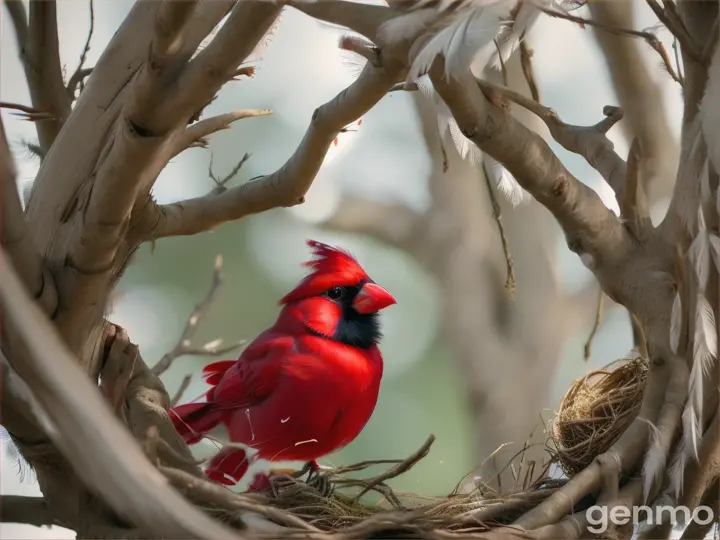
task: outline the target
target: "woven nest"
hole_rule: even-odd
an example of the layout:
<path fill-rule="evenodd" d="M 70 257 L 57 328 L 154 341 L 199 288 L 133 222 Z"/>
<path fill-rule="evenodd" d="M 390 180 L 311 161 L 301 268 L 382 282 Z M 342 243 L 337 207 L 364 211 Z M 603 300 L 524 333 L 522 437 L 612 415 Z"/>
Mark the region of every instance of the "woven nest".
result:
<path fill-rule="evenodd" d="M 478 488 L 469 493 L 452 493 L 444 497 L 425 497 L 408 493 L 395 492 L 385 481 L 391 479 L 385 474 L 369 479 L 349 478 L 343 474 L 346 470 L 359 471 L 375 462 L 366 462 L 353 466 L 332 472 L 331 482 L 335 490 L 330 496 L 322 495 L 314 488 L 301 481 L 286 477 L 273 478 L 274 492 L 247 496 L 258 506 L 245 506 L 246 510 L 254 511 L 285 527 L 283 538 L 305 538 L 324 533 L 337 533 L 346 539 L 391 538 L 434 538 L 439 534 L 444 538 L 455 533 L 467 539 L 496 527 L 509 524 L 561 488 L 565 481 L 542 476 L 501 495 Z M 416 458 L 398 462 L 393 474 L 402 474 L 427 453 L 430 445 L 426 443 L 425 451 Z M 361 496 L 367 491 L 375 491 L 382 496 L 379 502 L 373 503 Z M 260 529 L 259 536 L 264 536 Z"/>
<path fill-rule="evenodd" d="M 551 437 L 555 452 L 554 460 L 569 478 L 591 463 L 595 457 L 608 450 L 616 441 L 637 415 L 642 402 L 648 371 L 647 361 L 643 358 L 638 356 L 633 358 L 625 358 L 612 363 L 600 370 L 591 372 L 583 378 L 575 381 L 560 403 L 559 410 L 553 423 Z"/>

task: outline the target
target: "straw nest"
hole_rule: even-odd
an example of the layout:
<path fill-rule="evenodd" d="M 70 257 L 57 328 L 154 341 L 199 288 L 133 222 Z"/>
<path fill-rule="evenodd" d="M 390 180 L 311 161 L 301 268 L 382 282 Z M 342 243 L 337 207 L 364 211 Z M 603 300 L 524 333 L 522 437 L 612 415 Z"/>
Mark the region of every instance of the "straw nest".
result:
<path fill-rule="evenodd" d="M 574 382 L 560 404 L 558 413 L 552 425 L 551 442 L 554 448 L 554 460 L 562 469 L 567 476 L 571 477 L 590 464 L 596 456 L 608 450 L 626 429 L 636 416 L 641 405 L 648 372 L 647 361 L 640 356 L 618 360 Z"/>
<path fill-rule="evenodd" d="M 462 479 L 449 495 L 438 497 L 423 497 L 415 494 L 395 492 L 386 481 L 407 472 L 428 453 L 435 437 L 431 436 L 419 450 L 404 460 L 369 461 L 325 472 L 334 490 L 330 496 L 322 495 L 315 487 L 286 475 L 272 476 L 273 492 L 248 495 L 258 506 L 243 506 L 287 528 L 281 533 L 284 538 L 320 538 L 329 533 L 335 538 L 366 538 L 418 537 L 433 538 L 456 536 L 467 539 L 496 527 L 508 524 L 555 492 L 564 484 L 565 480 L 548 478 L 542 470 L 535 479 L 528 476 L 519 480 L 516 489 L 500 495 L 481 483 L 469 493 L 459 493 L 460 484 L 468 477 Z M 384 473 L 368 478 L 350 478 L 347 474 L 361 471 L 379 464 L 391 465 Z M 380 500 L 374 503 L 368 500 L 371 491 L 380 496 Z M 277 538 L 277 532 L 265 531 L 268 536 Z M 263 537 L 263 530 L 254 531 Z"/>
<path fill-rule="evenodd" d="M 272 475 L 272 491 L 240 495 L 243 509 L 259 514 L 284 528 L 282 538 L 418 538 L 485 538 L 487 531 L 509 524 L 561 488 L 567 480 L 549 477 L 550 463 L 558 463 L 569 478 L 612 445 L 636 416 L 641 403 L 647 374 L 647 364 L 643 358 L 631 358 L 618 361 L 575 382 L 561 402 L 559 412 L 548 434 L 551 458 L 543 469 L 528 468 L 528 474 L 518 474 L 514 488 L 499 493 L 486 484 L 470 482 L 472 491 L 461 493 L 460 484 L 467 483 L 468 475 L 460 481 L 452 492 L 444 496 L 432 498 L 393 491 L 388 481 L 407 472 L 428 454 L 435 437 L 430 436 L 423 446 L 404 460 L 369 461 L 322 472 L 333 489 L 332 493 L 323 495 L 315 486 L 285 474 Z M 526 446 L 505 466 L 522 471 Z M 279 532 L 245 522 L 257 535 L 276 538 Z M 386 466 L 386 471 L 371 477 L 360 477 L 370 466 Z M 234 512 L 221 511 L 218 516 L 230 522 L 236 520 Z"/>

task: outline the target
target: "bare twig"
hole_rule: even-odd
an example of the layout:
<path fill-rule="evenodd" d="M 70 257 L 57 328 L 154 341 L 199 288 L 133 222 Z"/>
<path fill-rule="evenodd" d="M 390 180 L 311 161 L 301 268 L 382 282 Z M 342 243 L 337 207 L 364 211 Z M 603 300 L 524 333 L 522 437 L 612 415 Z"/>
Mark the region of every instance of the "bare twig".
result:
<path fill-rule="evenodd" d="M 192 146 L 193 143 L 214 133 L 223 130 L 228 129 L 233 122 L 242 119 L 269 115 L 273 112 L 267 109 L 255 110 L 239 110 L 226 113 L 199 121 L 191 125 L 177 136 L 173 156 L 177 155 L 186 149 Z"/>
<path fill-rule="evenodd" d="M 592 19 L 587 19 L 567 13 L 548 8 L 540 8 L 544 13 L 552 17 L 563 19 L 580 24 L 585 25 L 592 26 L 619 36 L 625 35 L 640 38 L 646 41 L 660 56 L 668 72 L 675 81 L 681 83 L 680 79 L 672 64 L 672 62 L 662 42 L 652 33 L 625 28 L 621 28 L 599 22 Z"/>
<path fill-rule="evenodd" d="M 680 43 L 685 53 L 696 61 L 701 62 L 702 58 L 697 48 L 697 45 L 690 35 L 672 1 L 663 1 L 664 8 L 655 0 L 646 0 L 646 2 L 660 21 L 673 35 Z"/>
<path fill-rule="evenodd" d="M 604 304 L 605 294 L 601 287 L 599 291 L 597 302 L 595 318 L 593 326 L 585 344 L 584 349 L 584 361 L 589 361 L 591 354 L 591 349 L 592 343 L 602 323 L 602 319 L 604 310 Z"/>
<path fill-rule="evenodd" d="M 522 70 L 533 100 L 539 103 L 541 102 L 539 88 L 535 78 L 532 60 L 533 51 L 528 46 L 524 39 L 520 44 L 520 57 Z"/>
<path fill-rule="evenodd" d="M 82 81 L 91 73 L 92 69 L 86 69 L 84 66 L 90 47 L 94 31 L 95 22 L 94 5 L 94 0 L 89 0 L 89 27 L 88 34 L 85 45 L 81 54 L 78 65 L 75 71 L 68 81 L 67 89 L 71 99 L 75 99 L 75 93 L 79 85 L 82 85 Z"/>
<path fill-rule="evenodd" d="M 506 265 L 506 276 L 505 289 L 510 297 L 514 298 L 516 290 L 516 282 L 514 268 L 514 263 L 502 219 L 502 212 L 490 179 L 490 174 L 483 159 L 483 173 L 492 209 L 493 217 L 497 225 Z"/>
<path fill-rule="evenodd" d="M 250 153 L 245 153 L 243 156 L 228 174 L 221 178 L 215 175 L 212 170 L 212 165 L 213 159 L 211 153 L 210 165 L 209 163 L 208 172 L 209 176 L 217 186 L 210 192 L 214 194 L 219 194 L 227 191 L 226 184 L 238 174 L 242 167 L 250 157 Z"/>
<path fill-rule="evenodd" d="M 188 387 L 192 379 L 192 375 L 186 375 L 183 379 L 178 389 L 174 395 L 171 399 L 170 403 L 171 407 L 175 406 L 179 403 Z"/>
<path fill-rule="evenodd" d="M 495 38 L 494 42 L 497 52 L 500 65 L 501 73 L 504 86 L 508 86 L 508 78 L 507 67 L 505 61 L 503 57 L 502 51 L 498 42 Z"/>
<path fill-rule="evenodd" d="M 225 347 L 220 347 L 221 340 L 212 341 L 199 348 L 192 348 L 192 339 L 196 332 L 199 321 L 213 303 L 223 281 L 222 266 L 222 256 L 218 255 L 215 261 L 213 275 L 210 287 L 206 295 L 196 306 L 187 320 L 185 327 L 178 341 L 171 351 L 166 354 L 152 367 L 152 372 L 159 375 L 169 369 L 175 359 L 186 355 L 215 356 L 227 353 L 241 346 L 245 342 L 241 342 Z"/>
<path fill-rule="evenodd" d="M 51 120 L 55 119 L 51 113 L 43 111 L 40 111 L 32 107 L 14 103 L 4 102 L 0 102 L 0 108 L 2 108 L 19 111 L 21 113 L 12 113 L 26 120 L 31 121 Z"/>
<path fill-rule="evenodd" d="M 366 485 L 357 496 L 353 499 L 357 501 L 365 494 L 374 487 L 388 480 L 396 477 L 406 472 L 426 456 L 435 440 L 435 435 L 430 435 L 423 445 L 415 452 L 400 463 L 395 465 L 383 473 L 373 478 L 366 481 Z"/>

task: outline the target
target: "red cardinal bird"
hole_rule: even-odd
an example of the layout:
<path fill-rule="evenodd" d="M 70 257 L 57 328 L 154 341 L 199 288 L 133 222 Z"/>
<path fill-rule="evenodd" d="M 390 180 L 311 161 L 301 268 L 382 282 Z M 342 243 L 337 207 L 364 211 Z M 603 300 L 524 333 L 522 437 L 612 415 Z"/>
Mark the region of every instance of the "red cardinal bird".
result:
<path fill-rule="evenodd" d="M 383 369 L 383 360 L 377 345 L 381 336 L 378 312 L 396 302 L 389 292 L 372 281 L 354 258 L 346 252 L 315 241 L 307 241 L 317 258 L 304 264 L 312 269 L 311 273 L 280 301 L 282 309 L 274 325 L 256 338 L 235 361 L 219 361 L 206 366 L 203 371 L 207 381 L 212 387 L 207 393 L 207 402 L 179 405 L 169 412 L 179 434 L 190 444 L 197 442 L 207 433 L 221 423 L 227 427 L 230 441 L 244 444 L 258 452 L 253 458 L 271 461 L 304 461 L 311 470 L 318 471 L 316 459 L 339 449 L 353 441 L 367 423 L 375 408 Z M 241 480 L 249 466 L 248 457 L 243 449 L 225 448 L 212 459 L 205 474 L 228 486 Z"/>

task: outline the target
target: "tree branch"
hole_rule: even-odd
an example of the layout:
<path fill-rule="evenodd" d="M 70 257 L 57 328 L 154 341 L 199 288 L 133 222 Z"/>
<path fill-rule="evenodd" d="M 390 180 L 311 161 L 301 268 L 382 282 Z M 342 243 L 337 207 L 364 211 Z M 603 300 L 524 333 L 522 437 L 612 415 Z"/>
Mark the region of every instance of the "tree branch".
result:
<path fill-rule="evenodd" d="M 68 81 L 67 90 L 71 100 L 75 99 L 75 94 L 78 88 L 82 89 L 83 84 L 83 80 L 91 74 L 93 68 L 85 68 L 84 66 L 90 47 L 94 31 L 95 23 L 94 4 L 94 0 L 89 0 L 89 28 L 88 33 L 83 51 L 81 53 L 78 65 L 75 71 Z"/>
<path fill-rule="evenodd" d="M 641 38 L 653 48 L 660 56 L 669 74 L 676 82 L 680 83 L 681 79 L 673 66 L 667 51 L 661 41 L 653 33 L 635 30 L 631 28 L 624 27 L 601 21 L 593 18 L 587 19 L 554 9 L 548 8 L 542 8 L 543 13 L 552 17 L 563 19 L 583 25 L 587 25 L 618 37 L 626 37 Z M 628 21 L 622 21 L 624 24 Z"/>
<path fill-rule="evenodd" d="M 129 122 L 145 137 L 156 137 L 164 135 L 183 120 L 182 115 L 174 114 L 172 120 L 159 125 L 153 121 L 157 109 L 166 98 L 166 89 L 174 82 L 183 66 L 185 59 L 182 54 L 183 30 L 196 5 L 197 0 L 163 0 L 155 17 L 154 36 L 150 46 L 150 60 L 145 62 L 133 84 L 133 90 L 129 99 L 125 106 L 125 113 Z"/>
<path fill-rule="evenodd" d="M 574 252 L 591 255 L 594 260 L 593 265 L 599 264 L 602 257 L 615 257 L 618 253 L 630 248 L 629 236 L 611 211 L 607 209 L 595 192 L 577 180 L 563 165 L 540 136 L 532 132 L 504 111 L 488 102 L 478 89 L 475 79 L 468 74 L 457 81 L 446 81 L 436 64 L 430 72 L 435 88 L 448 106 L 464 135 L 469 138 L 481 149 L 505 166 L 523 187 L 552 212 L 565 232 L 569 247 Z"/>
<path fill-rule="evenodd" d="M 196 306 L 188 318 L 184 329 L 178 341 L 171 351 L 166 354 L 153 366 L 152 371 L 155 375 L 160 375 L 169 369 L 176 358 L 186 355 L 199 355 L 216 356 L 236 349 L 244 343 L 243 341 L 224 347 L 220 347 L 222 340 L 215 340 L 206 344 L 198 349 L 192 347 L 192 339 L 196 332 L 199 321 L 213 303 L 222 285 L 224 278 L 222 271 L 222 257 L 218 255 L 215 262 L 211 284 L 207 294 Z"/>
<path fill-rule="evenodd" d="M 26 223 L 16 183 L 16 174 L 13 157 L 10 151 L 6 137 L 2 120 L 0 118 L 0 186 L 1 190 L 0 207 L 1 218 L 0 225 L 0 243 L 7 253 L 22 279 L 24 286 L 30 295 L 38 301 L 47 313 L 52 313 L 56 309 L 57 299 L 57 293 L 54 281 L 50 274 L 45 268 L 44 262 L 31 239 Z"/>
<path fill-rule="evenodd" d="M 636 136 L 643 151 L 643 160 L 639 164 L 640 184 L 649 194 L 648 188 L 661 197 L 670 194 L 678 166 L 679 150 L 672 136 L 664 103 L 662 87 L 655 81 L 647 63 L 642 56 L 637 40 L 630 37 L 612 35 L 602 30 L 594 30 L 595 37 L 604 55 L 614 88 L 624 115 L 625 122 L 619 126 L 630 141 Z M 587 3 L 593 19 L 606 25 L 634 27 L 634 4 L 630 2 L 602 2 Z M 656 4 L 654 0 L 647 0 L 651 7 Z M 669 6 L 673 2 L 665 2 Z M 652 180 L 652 188 L 648 185 Z"/>
<path fill-rule="evenodd" d="M 165 133 L 177 123 L 178 118 L 189 118 L 210 101 L 222 85 L 232 79 L 240 63 L 246 59 L 274 23 L 282 8 L 272 3 L 260 1 L 246 1 L 237 3 L 226 21 L 212 41 L 190 61 L 180 75 L 176 83 L 171 86 L 165 96 L 158 97 L 150 121 L 146 127 L 153 133 Z"/>
<path fill-rule="evenodd" d="M 315 111 L 305 136 L 295 152 L 279 170 L 272 174 L 246 183 L 216 195 L 210 195 L 153 208 L 154 215 L 146 216 L 144 222 L 155 226 L 148 231 L 148 239 L 195 234 L 213 229 L 223 223 L 237 220 L 243 217 L 277 207 L 288 207 L 301 203 L 325 158 L 326 152 L 341 129 L 365 113 L 381 99 L 399 78 L 402 67 L 399 63 L 383 57 L 383 67 L 377 68 L 368 63 L 359 78 L 332 100 Z"/>
<path fill-rule="evenodd" d="M 509 99 L 537 115 L 545 123 L 554 139 L 566 149 L 583 157 L 593 168 L 597 170 L 619 197 L 623 195 L 626 172 L 626 164 L 614 150 L 614 145 L 605 134 L 618 122 L 623 118 L 623 111 L 617 107 L 607 106 L 603 109 L 603 114 L 607 117 L 593 126 L 575 126 L 564 123 L 553 110 L 512 90 L 498 86 L 483 80 L 478 80 L 479 87 L 493 90 L 500 93 Z"/>
<path fill-rule="evenodd" d="M 228 129 L 233 122 L 242 119 L 269 115 L 273 112 L 268 109 L 263 109 L 257 110 L 252 109 L 233 111 L 202 120 L 191 125 L 178 135 L 175 140 L 174 157 L 191 146 L 199 140 L 212 134 L 218 131 Z"/>
<path fill-rule="evenodd" d="M 7 523 L 18 523 L 32 525 L 38 527 L 56 525 L 61 525 L 56 520 L 52 513 L 47 506 L 43 497 L 35 497 L 11 495 L 0 495 L 0 522 Z"/>
<path fill-rule="evenodd" d="M 30 2 L 30 13 L 27 40 L 20 50 L 21 57 L 30 92 L 33 107 L 51 113 L 55 119 L 36 124 L 40 146 L 46 154 L 70 113 L 71 103 L 64 84 L 60 60 L 57 24 L 57 6 L 55 0 L 47 0 L 39 2 Z"/>
<path fill-rule="evenodd" d="M 14 357 L 19 372 L 59 430 L 49 434 L 67 459 L 75 472 L 92 490 L 102 496 L 116 512 L 143 528 L 164 537 L 238 540 L 240 536 L 201 513 L 169 486 L 163 475 L 148 462 L 134 439 L 112 414 L 97 388 L 80 368 L 52 326 L 27 296 L 14 270 L 3 255 L 0 259 L 0 301 L 7 321 L 29 349 L 29 354 L 25 358 Z"/>
<path fill-rule="evenodd" d="M 332 216 L 322 224 L 329 229 L 334 231 L 364 234 L 393 246 L 409 250 L 409 244 L 413 242 L 422 219 L 422 216 L 404 204 L 396 203 L 386 203 L 355 197 L 345 196 Z"/>

